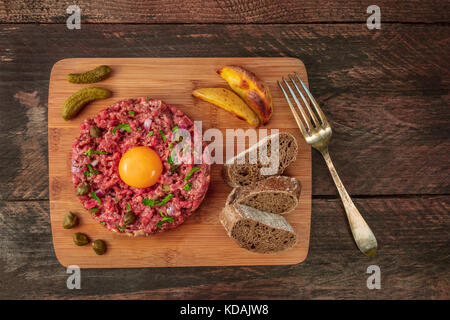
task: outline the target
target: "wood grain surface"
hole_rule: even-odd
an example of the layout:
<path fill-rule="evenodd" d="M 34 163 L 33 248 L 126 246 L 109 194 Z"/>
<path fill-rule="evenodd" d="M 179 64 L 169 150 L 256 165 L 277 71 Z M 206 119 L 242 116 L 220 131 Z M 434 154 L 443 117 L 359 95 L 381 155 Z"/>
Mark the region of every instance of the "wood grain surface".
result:
<path fill-rule="evenodd" d="M 450 5 L 449 1 L 435 0 L 422 1 L 418 0 L 377 0 L 376 3 L 365 0 L 317 0 L 313 1 L 295 0 L 191 0 L 183 1 L 181 6 L 177 0 L 158 0 L 154 1 L 138 0 L 125 0 L 97 1 L 81 0 L 74 2 L 70 0 L 55 1 L 49 0 L 32 1 L 22 0 L 0 0 L 0 20 L 9 23 L 65 23 L 67 18 L 66 8 L 75 4 L 80 7 L 83 23 L 140 23 L 144 24 L 155 23 L 300 23 L 323 22 L 365 22 L 369 14 L 365 13 L 369 6 L 375 4 L 381 8 L 382 22 L 445 22 L 449 20 Z"/>
<path fill-rule="evenodd" d="M 307 84 L 307 73 L 301 60 L 290 58 L 80 58 L 59 60 L 52 69 L 49 86 L 48 113 L 50 212 L 54 248 L 59 261 L 65 266 L 76 265 L 85 268 L 166 267 L 199 266 L 262 265 L 296 264 L 302 262 L 307 256 L 309 244 L 311 204 L 311 150 L 299 133 L 295 121 L 276 81 L 286 74 L 297 72 Z M 94 220 L 75 195 L 70 172 L 72 147 L 73 142 L 79 134 L 81 121 L 94 117 L 97 113 L 116 101 L 145 96 L 162 100 L 181 110 L 194 121 L 201 121 L 203 132 L 210 128 L 218 129 L 222 132 L 224 141 L 223 154 L 228 158 L 232 156 L 225 154 L 227 148 L 236 144 L 226 137 L 225 130 L 230 129 L 250 129 L 247 123 L 210 104 L 195 98 L 191 94 L 193 90 L 204 87 L 227 87 L 226 83 L 215 71 L 225 65 L 239 65 L 257 74 L 271 90 L 275 111 L 269 123 L 263 128 L 271 130 L 289 131 L 295 135 L 299 144 L 297 160 L 289 166 L 285 174 L 296 178 L 302 183 L 302 191 L 297 209 L 285 217 L 297 233 L 297 243 L 292 249 L 274 254 L 264 254 L 252 253 L 239 247 L 226 233 L 219 220 L 219 215 L 231 190 L 221 177 L 222 164 L 212 164 L 210 187 L 203 203 L 183 225 L 172 231 L 147 237 L 127 237 L 107 230 Z M 66 82 L 66 75 L 92 69 L 103 64 L 110 66 L 113 71 L 112 76 L 97 85 L 111 90 L 114 94 L 110 99 L 97 101 L 82 110 L 74 120 L 66 121 L 61 118 L 61 107 L 67 97 L 84 86 Z M 101 256 L 95 255 L 91 248 L 74 246 L 72 236 L 73 232 L 83 232 L 93 239 L 104 239 L 108 247 L 107 253 Z M 77 213 L 82 222 L 75 230 L 62 229 L 62 220 L 68 210 Z M 248 140 L 245 147 L 250 147 Z"/>
<path fill-rule="evenodd" d="M 195 15 L 177 14 L 181 9 L 160 10 L 153 20 L 136 18 L 131 24 L 101 24 L 134 11 L 120 6 L 98 14 L 98 24 L 83 23 L 90 18 L 84 14 L 81 30 L 67 30 L 64 23 L 66 15 L 54 4 L 22 1 L 19 10 L 13 7 L 17 2 L 0 2 L 0 35 L 0 140 L 2 145 L 0 173 L 0 268 L 1 298 L 118 299 L 140 298 L 145 299 L 243 299 L 449 299 L 449 207 L 450 167 L 448 162 L 449 144 L 450 34 L 448 1 L 384 1 L 381 6 L 382 30 L 368 31 L 365 25 L 365 10 L 370 3 L 347 1 L 344 6 L 332 7 L 332 1 L 298 2 L 297 10 L 266 10 L 257 19 L 248 14 L 243 6 L 227 11 L 215 11 L 212 15 L 198 11 Z M 379 253 L 373 260 L 362 256 L 353 243 L 342 206 L 325 165 L 319 155 L 312 151 L 313 195 L 309 257 L 301 264 L 289 266 L 217 267 L 109 269 L 82 269 L 82 290 L 68 290 L 66 286 L 67 274 L 56 259 L 52 244 L 49 212 L 47 114 L 48 79 L 53 64 L 61 59 L 71 57 L 133 57 L 284 56 L 297 57 L 306 63 L 311 89 L 334 127 L 330 151 L 338 171 L 356 204 L 375 233 L 380 245 Z M 375 264 L 381 267 L 381 290 L 367 290 L 367 266 Z M 227 19 L 238 24 L 209 24 L 228 15 Z M 52 24 L 27 24 L 38 20 Z M 180 24 L 195 19 L 199 24 Z M 286 24 L 289 14 L 294 24 Z M 247 24 L 250 16 L 257 24 Z M 287 2 L 280 2 L 280 8 L 287 7 Z M 102 6 L 92 1 L 92 7 Z M 270 24 L 278 19 L 281 24 Z"/>

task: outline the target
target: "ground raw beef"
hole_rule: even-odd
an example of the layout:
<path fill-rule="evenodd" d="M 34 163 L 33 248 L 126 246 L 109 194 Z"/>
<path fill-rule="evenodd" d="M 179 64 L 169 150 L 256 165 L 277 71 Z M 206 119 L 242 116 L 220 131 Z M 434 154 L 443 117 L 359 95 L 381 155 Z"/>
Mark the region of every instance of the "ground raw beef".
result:
<path fill-rule="evenodd" d="M 109 230 L 130 235 L 147 235 L 175 228 L 184 222 L 200 204 L 205 196 L 210 182 L 210 165 L 204 161 L 200 164 L 181 164 L 177 167 L 169 163 L 168 159 L 172 149 L 177 142 L 172 142 L 172 136 L 177 128 L 188 130 L 192 138 L 189 150 L 182 152 L 194 152 L 194 126 L 192 121 L 179 110 L 159 100 L 149 99 L 145 98 L 123 100 L 98 113 L 93 119 L 87 119 L 81 124 L 79 137 L 73 142 L 72 157 L 72 179 L 75 190 L 79 185 L 89 186 L 89 193 L 78 197 L 86 209 L 90 210 L 92 217 Z M 149 188 L 133 188 L 124 183 L 119 176 L 118 167 L 122 155 L 132 147 L 145 146 L 152 148 L 160 157 L 163 164 L 163 171 L 157 183 Z M 124 225 L 123 217 L 129 211 L 134 212 L 136 219 L 132 224 Z M 98 138 L 92 137 L 89 130 L 96 127 L 101 130 Z M 113 134 L 113 129 L 121 124 L 128 124 L 131 130 L 117 129 Z M 174 195 L 166 204 L 156 204 L 170 194 Z M 187 174 L 195 167 L 200 168 L 186 181 Z M 151 206 L 143 203 L 144 198 L 154 200 L 155 204 Z M 102 153 L 87 154 L 88 150 L 95 150 Z"/>

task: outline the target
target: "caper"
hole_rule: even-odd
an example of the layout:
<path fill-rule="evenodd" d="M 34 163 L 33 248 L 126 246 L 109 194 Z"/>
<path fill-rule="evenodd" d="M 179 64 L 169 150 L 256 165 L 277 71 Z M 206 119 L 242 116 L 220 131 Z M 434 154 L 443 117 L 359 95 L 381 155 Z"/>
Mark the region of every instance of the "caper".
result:
<path fill-rule="evenodd" d="M 67 229 L 71 229 L 72 228 L 78 224 L 78 217 L 72 213 L 70 212 L 69 212 L 64 216 L 63 223 L 63 228 Z"/>
<path fill-rule="evenodd" d="M 105 253 L 106 251 L 106 245 L 104 241 L 99 239 L 92 242 L 92 247 L 95 252 L 97 255 L 101 255 Z"/>
<path fill-rule="evenodd" d="M 135 214 L 133 213 L 135 212 L 129 211 L 124 215 L 123 219 L 124 225 L 128 225 L 134 222 L 136 218 Z"/>
<path fill-rule="evenodd" d="M 95 126 L 90 128 L 90 133 L 91 137 L 97 138 L 100 137 L 101 133 L 101 129 Z"/>
<path fill-rule="evenodd" d="M 171 164 L 170 167 L 169 171 L 171 175 L 172 174 L 173 174 L 179 169 L 180 165 Z"/>
<path fill-rule="evenodd" d="M 78 246 L 83 246 L 89 243 L 89 239 L 88 238 L 85 234 L 81 233 L 74 233 L 73 235 L 73 239 L 74 243 Z"/>
<path fill-rule="evenodd" d="M 169 193 L 170 191 L 170 185 L 162 185 L 162 189 L 165 193 Z"/>
<path fill-rule="evenodd" d="M 79 184 L 76 189 L 76 196 L 82 196 L 87 194 L 88 192 L 89 194 L 90 186 L 88 184 L 84 183 L 80 184 Z"/>

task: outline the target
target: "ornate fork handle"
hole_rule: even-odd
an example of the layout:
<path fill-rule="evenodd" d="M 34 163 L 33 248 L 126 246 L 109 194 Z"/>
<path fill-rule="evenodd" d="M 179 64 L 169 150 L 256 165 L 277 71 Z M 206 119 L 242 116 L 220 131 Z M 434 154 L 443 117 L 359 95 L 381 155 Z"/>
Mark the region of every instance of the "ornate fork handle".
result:
<path fill-rule="evenodd" d="M 346 190 L 336 170 L 328 152 L 328 148 L 325 148 L 320 151 L 327 165 L 342 200 L 352 233 L 356 243 L 361 252 L 370 257 L 375 256 L 377 249 L 377 241 L 372 231 L 354 204 Z"/>

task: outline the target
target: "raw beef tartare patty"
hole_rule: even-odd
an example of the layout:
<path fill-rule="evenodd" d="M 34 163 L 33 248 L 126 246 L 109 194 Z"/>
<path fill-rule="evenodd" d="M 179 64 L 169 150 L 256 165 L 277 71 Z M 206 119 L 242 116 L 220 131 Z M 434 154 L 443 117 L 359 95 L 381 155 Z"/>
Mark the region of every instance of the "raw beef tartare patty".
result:
<path fill-rule="evenodd" d="M 190 118 L 177 109 L 159 100 L 140 98 L 120 101 L 101 111 L 92 119 L 84 120 L 80 127 L 80 135 L 73 144 L 72 153 L 72 182 L 77 193 L 82 195 L 78 197 L 86 209 L 90 210 L 92 217 L 109 230 L 130 235 L 147 235 L 175 228 L 184 222 L 200 204 L 205 196 L 210 182 L 210 166 L 204 161 L 200 164 L 185 164 L 175 165 L 170 156 L 172 148 L 178 143 L 172 141 L 172 136 L 178 129 L 186 129 L 192 136 L 189 150 L 193 150 L 194 125 Z M 119 174 L 119 163 L 123 154 L 133 147 L 149 147 L 159 155 L 163 165 L 163 171 L 156 184 L 146 188 L 134 188 L 123 182 Z M 128 212 L 134 213 L 135 219 L 133 223 L 124 224 L 124 217 Z"/>

